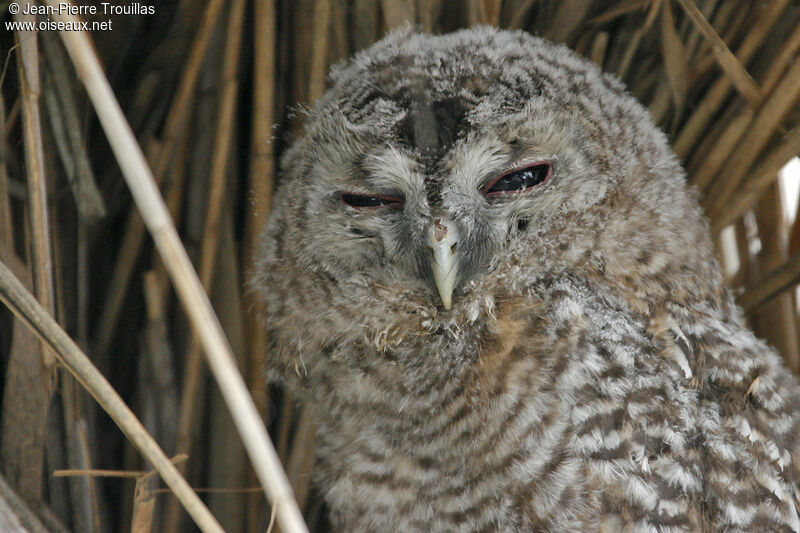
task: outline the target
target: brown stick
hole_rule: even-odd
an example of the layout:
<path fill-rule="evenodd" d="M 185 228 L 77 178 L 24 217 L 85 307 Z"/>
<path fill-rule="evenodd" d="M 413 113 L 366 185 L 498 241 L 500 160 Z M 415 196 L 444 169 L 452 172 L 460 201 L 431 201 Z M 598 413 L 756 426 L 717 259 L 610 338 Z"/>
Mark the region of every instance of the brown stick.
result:
<path fill-rule="evenodd" d="M 198 270 L 201 283 L 206 293 L 210 295 L 215 272 L 220 230 L 220 217 L 225 199 L 227 165 L 228 167 L 238 89 L 237 73 L 241 47 L 241 37 L 243 32 L 244 0 L 234 0 L 230 10 L 226 35 L 222 71 L 222 86 L 211 166 L 210 180 Z M 201 348 L 196 339 L 191 338 L 184 360 L 184 370 L 176 438 L 176 453 L 190 453 L 192 448 L 191 434 L 197 411 L 196 402 L 202 374 Z M 165 523 L 167 530 L 177 529 L 179 516 L 175 501 L 171 500 L 167 507 Z"/>
<path fill-rule="evenodd" d="M 790 369 L 796 373 L 800 368 L 800 358 L 798 352 L 798 340 L 796 315 L 792 301 L 794 297 L 790 292 L 777 295 L 768 301 L 754 314 L 752 322 L 755 334 L 777 349 Z M 755 210 L 759 237 L 763 246 L 755 258 L 758 274 L 770 272 L 784 263 L 787 258 L 787 237 L 780 191 L 777 182 L 773 182 L 757 204 Z"/>
<path fill-rule="evenodd" d="M 152 529 L 155 505 L 155 494 L 153 490 L 153 478 L 142 476 L 137 478 L 134 493 L 134 500 L 131 524 L 131 533 L 150 533 Z"/>
<path fill-rule="evenodd" d="M 795 102 L 800 94 L 800 59 L 797 59 L 759 111 L 748 129 L 748 133 L 741 140 L 720 173 L 725 179 L 716 181 L 709 192 L 708 197 L 709 212 L 719 212 L 740 186 L 741 179 L 750 168 L 758 155 L 767 143 L 787 111 Z"/>
<path fill-rule="evenodd" d="M 272 125 L 275 120 L 275 93 L 276 9 L 273 0 L 256 0 L 254 7 L 255 12 L 253 54 L 254 55 L 252 101 L 254 121 L 251 136 L 250 172 L 248 181 L 250 201 L 247 205 L 242 257 L 246 275 L 256 270 L 255 253 L 259 236 L 272 206 L 272 197 L 275 168 L 272 138 Z M 266 416 L 269 402 L 267 386 L 263 373 L 267 351 L 266 331 L 262 324 L 263 306 L 254 291 L 245 291 L 243 300 L 245 323 L 245 337 L 247 345 L 247 375 L 248 385 L 262 419 Z M 251 503 L 247 507 L 248 531 L 255 531 L 258 526 L 258 506 Z M 248 472 L 248 484 L 254 483 L 253 472 Z"/>
<path fill-rule="evenodd" d="M 731 79 L 727 77 L 720 77 L 712 86 L 697 106 L 694 112 L 682 129 L 675 142 L 673 147 L 677 155 L 684 159 L 690 154 L 691 149 L 705 130 L 710 120 L 719 109 L 728 94 L 731 87 Z M 741 64 L 746 64 L 751 58 L 768 34 L 770 29 L 786 6 L 787 0 L 775 0 L 753 25 L 751 30 L 738 48 L 736 57 Z M 764 94 L 770 92 L 765 90 Z"/>
<path fill-rule="evenodd" d="M 97 401 L 143 455 L 154 467 L 184 505 L 199 527 L 204 531 L 222 531 L 215 519 L 181 476 L 164 453 L 109 383 L 97 370 L 88 358 L 43 308 L 26 290 L 6 266 L 0 261 L 0 300 L 43 341 L 47 343 L 70 372 Z"/>
<path fill-rule="evenodd" d="M 223 0 L 210 0 L 206 9 L 181 78 L 175 97 L 165 124 L 162 148 L 157 159 L 154 173 L 157 183 L 161 184 L 168 170 L 179 138 L 184 126 L 202 63 L 211 40 L 214 27 L 224 4 Z M 132 209 L 121 242 L 120 252 L 103 306 L 99 324 L 96 330 L 95 356 L 102 360 L 109 349 L 125 297 L 144 236 L 144 227 L 140 216 Z"/>
<path fill-rule="evenodd" d="M 329 29 L 330 25 L 331 8 L 329 0 L 316 0 L 314 9 L 312 43 L 309 86 L 308 91 L 308 103 L 313 104 L 323 93 L 325 89 L 327 66 L 326 61 L 327 57 Z"/>
<path fill-rule="evenodd" d="M 708 22 L 692 0 L 678 0 L 686 13 L 696 25 L 709 43 L 720 65 L 732 83 L 754 109 L 759 106 L 761 99 L 761 94 L 758 86 L 739 60 L 731 51 L 719 35 Z"/>
<path fill-rule="evenodd" d="M 755 202 L 769 185 L 777 179 L 779 170 L 793 157 L 800 152 L 800 127 L 798 127 L 785 138 L 780 145 L 773 149 L 753 171 L 748 173 L 746 179 L 742 184 L 740 191 L 726 204 L 718 211 L 713 211 L 708 214 L 712 220 L 712 233 L 718 232 L 744 214 Z"/>
<path fill-rule="evenodd" d="M 286 533 L 307 531 L 287 479 L 234 361 L 231 351 L 200 282 L 182 245 L 142 153 L 105 77 L 86 32 L 61 32 L 62 38 L 91 99 L 108 139 L 146 224 L 168 269 L 176 290 L 194 330 L 205 350 L 210 368 L 218 383 L 260 480 L 272 504 L 276 506 L 280 525 Z M 70 21 L 74 26 L 77 21 L 70 15 L 59 16 L 59 20 Z M 47 0 L 52 6 L 56 0 Z"/>
<path fill-rule="evenodd" d="M 796 285 L 800 280 L 800 252 L 791 257 L 780 267 L 768 273 L 759 281 L 754 285 L 748 287 L 742 295 L 737 299 L 737 303 L 747 311 L 750 312 L 780 293 Z"/>
<path fill-rule="evenodd" d="M 220 217 L 225 199 L 226 181 L 226 172 L 229 158 L 238 84 L 236 77 L 240 51 L 244 8 L 243 0 L 236 0 L 231 9 L 227 34 L 223 73 L 223 81 L 211 168 L 209 189 L 198 271 L 201 283 L 206 293 L 210 293 L 215 269 L 220 228 Z M 191 446 L 189 438 L 193 424 L 193 416 L 201 372 L 201 352 L 196 340 L 191 339 L 185 360 L 182 395 L 176 440 L 176 453 L 189 453 Z"/>
<path fill-rule="evenodd" d="M 32 246 L 31 264 L 33 272 L 34 290 L 38 300 L 47 311 L 54 314 L 55 304 L 51 243 L 50 244 L 47 199 L 47 187 L 44 172 L 44 154 L 39 107 L 39 100 L 41 92 L 39 77 L 37 40 L 35 31 L 18 31 L 17 36 L 20 46 L 19 60 L 20 82 L 26 167 L 28 176 L 27 187 Z M 52 375 L 55 358 L 44 349 L 42 355 L 46 371 Z M 29 22 L 36 19 L 31 15 L 18 15 L 16 20 Z M 48 394 L 53 390 L 49 389 Z"/>

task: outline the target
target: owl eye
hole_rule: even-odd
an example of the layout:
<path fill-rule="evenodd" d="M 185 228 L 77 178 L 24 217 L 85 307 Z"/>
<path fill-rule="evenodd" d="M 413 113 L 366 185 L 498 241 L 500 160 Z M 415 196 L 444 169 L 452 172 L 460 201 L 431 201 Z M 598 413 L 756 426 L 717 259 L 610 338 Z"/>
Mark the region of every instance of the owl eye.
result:
<path fill-rule="evenodd" d="M 501 175 L 495 178 L 486 185 L 482 192 L 485 197 L 491 197 L 509 194 L 520 193 L 542 184 L 548 179 L 551 173 L 551 168 L 550 164 L 544 163 L 538 163 L 528 167 Z"/>
<path fill-rule="evenodd" d="M 342 192 L 341 195 L 342 202 L 356 209 L 372 209 L 384 207 L 402 207 L 404 203 L 402 198 L 393 196 L 373 195 L 362 195 Z"/>

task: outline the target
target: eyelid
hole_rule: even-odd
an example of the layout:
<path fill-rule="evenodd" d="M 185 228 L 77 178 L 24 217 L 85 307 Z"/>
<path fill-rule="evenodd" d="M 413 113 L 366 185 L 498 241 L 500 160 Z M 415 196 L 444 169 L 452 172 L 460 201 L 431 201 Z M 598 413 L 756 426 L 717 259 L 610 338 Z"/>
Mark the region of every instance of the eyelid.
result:
<path fill-rule="evenodd" d="M 515 194 L 537 187 L 541 186 L 548 182 L 552 176 L 553 172 L 553 162 L 549 160 L 539 160 L 523 164 L 502 172 L 493 178 L 484 186 L 480 190 L 482 195 L 486 197 L 496 197 L 511 194 Z M 510 192 L 504 191 L 491 193 L 487 192 L 501 179 L 512 174 L 526 170 L 537 166 L 548 166 L 546 177 L 540 183 L 522 190 L 509 193 Z"/>
<path fill-rule="evenodd" d="M 338 194 L 340 201 L 352 209 L 363 210 L 371 210 L 390 207 L 403 207 L 405 202 L 404 198 L 400 196 L 396 196 L 370 193 L 361 193 L 349 191 L 340 191 Z M 356 206 L 349 203 L 345 200 L 345 196 L 350 196 L 356 198 L 374 198 L 385 201 L 386 203 L 380 205 L 370 206 Z"/>

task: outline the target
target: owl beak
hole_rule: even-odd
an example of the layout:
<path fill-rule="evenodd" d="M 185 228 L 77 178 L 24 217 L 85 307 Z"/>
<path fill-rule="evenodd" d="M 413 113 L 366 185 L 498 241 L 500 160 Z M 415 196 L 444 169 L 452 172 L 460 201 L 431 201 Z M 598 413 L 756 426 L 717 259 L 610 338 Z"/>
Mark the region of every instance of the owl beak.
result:
<path fill-rule="evenodd" d="M 428 231 L 429 244 L 433 248 L 432 269 L 433 276 L 444 307 L 449 310 L 452 304 L 452 295 L 458 274 L 458 263 L 456 249 L 458 242 L 458 231 L 452 222 L 441 219 L 436 219 Z"/>

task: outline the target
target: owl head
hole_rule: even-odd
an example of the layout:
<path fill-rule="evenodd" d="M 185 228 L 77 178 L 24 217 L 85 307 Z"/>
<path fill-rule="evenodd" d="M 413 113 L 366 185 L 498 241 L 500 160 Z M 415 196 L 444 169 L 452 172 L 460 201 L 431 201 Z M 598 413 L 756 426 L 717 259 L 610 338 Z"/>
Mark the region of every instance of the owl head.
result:
<path fill-rule="evenodd" d="M 548 288 L 560 277 L 579 277 L 612 290 L 638 294 L 647 306 L 680 294 L 711 301 L 718 297 L 720 282 L 705 224 L 679 164 L 646 111 L 614 79 L 564 47 L 521 32 L 479 27 L 439 36 L 397 31 L 332 70 L 331 87 L 308 114 L 304 132 L 284 155 L 274 209 L 264 234 L 255 284 L 266 302 L 267 320 L 275 350 L 297 364 L 296 356 L 360 360 L 371 350 L 384 354 L 415 343 L 464 343 L 475 328 L 485 327 L 500 307 L 526 301 L 545 301 Z"/>

